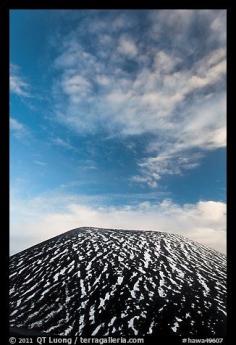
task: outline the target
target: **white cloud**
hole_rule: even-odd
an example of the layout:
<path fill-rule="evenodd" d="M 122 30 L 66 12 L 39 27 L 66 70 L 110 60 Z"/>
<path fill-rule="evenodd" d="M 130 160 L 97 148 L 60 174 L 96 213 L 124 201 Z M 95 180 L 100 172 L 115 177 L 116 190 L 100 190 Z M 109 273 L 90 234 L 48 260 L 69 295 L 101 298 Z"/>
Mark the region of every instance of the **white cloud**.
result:
<path fill-rule="evenodd" d="M 34 162 L 35 164 L 40 166 L 43 167 L 47 166 L 47 163 L 43 161 L 38 160 L 34 160 Z"/>
<path fill-rule="evenodd" d="M 131 38 L 125 36 L 121 36 L 119 40 L 119 44 L 117 49 L 119 53 L 126 55 L 130 57 L 134 57 L 137 55 L 138 51 L 137 47 L 135 43 Z"/>
<path fill-rule="evenodd" d="M 176 116 L 175 109 L 185 101 L 187 101 L 189 96 L 194 92 L 198 92 L 207 87 L 210 87 L 218 82 L 225 76 L 226 68 L 225 59 L 219 61 L 215 60 L 215 64 L 212 63 L 212 57 L 219 54 L 218 49 L 208 56 L 194 64 L 191 69 L 182 69 L 175 72 L 170 72 L 173 67 L 177 63 L 171 59 L 177 60 L 166 53 L 161 52 L 159 59 L 164 56 L 168 63 L 154 63 L 153 67 L 141 69 L 138 73 L 134 81 L 121 71 L 116 74 L 104 71 L 101 78 L 101 73 L 95 71 L 103 68 L 97 64 L 94 67 L 94 62 L 88 65 L 90 69 L 86 76 L 77 74 L 73 75 L 66 74 L 62 82 L 62 87 L 64 94 L 68 95 L 72 104 L 80 102 L 82 99 L 87 105 L 88 110 L 95 106 L 99 111 L 91 113 L 82 120 L 89 123 L 83 128 L 88 128 L 91 123 L 99 116 L 105 120 L 110 121 L 103 124 L 115 132 L 117 131 L 117 124 L 121 129 L 121 133 L 128 135 L 159 132 L 173 126 L 173 121 Z M 110 88 L 106 93 L 101 95 L 95 94 L 90 98 L 92 87 L 91 79 L 92 74 L 100 84 L 108 85 L 112 75 L 113 81 Z M 73 124 L 76 119 L 80 122 L 79 109 L 71 110 L 71 104 L 66 105 L 70 111 L 67 117 L 70 125 L 70 117 L 73 118 Z M 180 111 L 184 114 L 187 119 L 187 108 Z M 225 113 L 222 113 L 222 118 L 225 119 Z M 80 128 L 80 125 L 73 128 Z M 184 121 L 181 119 L 183 126 Z"/>
<path fill-rule="evenodd" d="M 62 86 L 64 93 L 70 97 L 72 102 L 74 103 L 78 103 L 82 99 L 88 95 L 91 91 L 91 84 L 87 79 L 82 76 L 78 74 L 74 74 L 76 75 L 66 75 L 63 80 L 62 82 Z"/>
<path fill-rule="evenodd" d="M 55 103 L 59 104 L 56 119 L 73 130 L 79 132 L 94 132 L 101 129 L 111 135 L 127 136 L 152 134 L 152 143 L 148 145 L 147 156 L 139 162 L 141 176 L 135 176 L 133 180 L 147 183 L 155 188 L 159 179 L 165 174 L 180 174 L 186 169 L 197 167 L 201 155 L 191 157 L 193 149 L 203 151 L 226 147 L 226 43 L 219 34 L 219 30 L 226 32 L 226 24 L 225 11 L 197 10 L 162 10 L 148 12 L 150 18 L 149 29 L 141 34 L 138 40 L 127 21 L 122 17 L 116 17 L 123 34 L 119 36 L 106 33 L 105 41 L 109 42 L 109 46 L 105 50 L 103 45 L 95 43 L 93 52 L 88 52 L 87 47 L 77 41 L 77 31 L 71 33 L 55 63 L 62 76 L 57 82 L 58 92 Z M 135 73 L 131 74 L 126 64 L 130 57 L 137 64 Z M 189 34 L 200 25 L 202 29 L 195 32 L 193 37 Z M 98 43 L 101 32 L 101 27 L 98 31 Z"/>
<path fill-rule="evenodd" d="M 201 14 L 205 11 L 197 11 L 186 9 L 188 10 L 157 10 L 150 12 L 150 17 L 153 22 L 153 25 L 159 26 L 163 26 L 165 28 L 172 29 L 177 31 L 181 31 L 185 32 L 186 28 L 190 26 L 192 23 L 193 18 L 196 13 Z"/>
<path fill-rule="evenodd" d="M 99 43 L 100 43 L 105 46 L 110 46 L 112 44 L 113 40 L 111 36 L 105 33 L 101 33 L 103 34 L 100 34 L 98 40 L 99 38 Z"/>
<path fill-rule="evenodd" d="M 30 87 L 28 83 L 20 74 L 19 67 L 15 65 L 11 64 L 10 73 L 10 90 L 11 92 L 17 94 L 15 95 L 26 97 L 30 97 Z"/>
<path fill-rule="evenodd" d="M 149 202 L 142 202 L 135 206 L 129 204 L 121 207 L 109 207 L 107 206 L 99 207 L 81 203 L 80 197 L 71 195 L 54 195 L 41 197 L 29 200 L 18 200 L 11 197 L 11 212 L 15 215 L 11 219 L 10 233 L 11 237 L 10 243 L 12 252 L 16 252 L 44 240 L 71 229 L 82 226 L 89 226 L 109 228 L 116 228 L 136 230 L 140 229 L 147 230 L 161 231 L 180 234 L 220 251 L 225 252 L 226 238 L 226 206 L 224 202 L 206 201 L 201 201 L 195 204 L 178 205 L 169 200 L 164 200 L 159 203 L 153 204 Z"/>
<path fill-rule="evenodd" d="M 96 79 L 98 83 L 99 84 L 103 86 L 106 86 L 110 84 L 110 80 L 109 77 L 103 74 L 104 75 L 100 74 L 102 75 L 97 75 L 97 78 Z"/>
<path fill-rule="evenodd" d="M 221 10 L 223 11 L 218 11 L 218 15 L 215 17 L 211 23 L 211 27 L 213 35 L 219 40 L 224 43 L 226 42 L 226 32 L 225 28 L 226 18 L 226 10 Z"/>
<path fill-rule="evenodd" d="M 155 41 L 158 41 L 161 35 L 165 34 L 166 32 L 168 36 L 171 31 L 175 40 L 175 46 L 180 47 L 181 45 L 183 49 L 190 49 L 194 50 L 194 43 L 186 47 L 186 42 L 188 45 L 191 29 L 193 28 L 193 24 L 197 27 L 197 31 L 196 35 L 201 34 L 201 30 L 205 27 L 209 25 L 209 29 L 208 36 L 205 37 L 205 42 L 209 43 L 214 42 L 219 42 L 225 44 L 226 38 L 226 10 L 192 10 L 189 9 L 185 10 L 155 10 L 151 11 L 149 16 L 152 23 L 150 27 L 150 34 Z M 194 37 L 195 40 L 198 37 Z"/>
<path fill-rule="evenodd" d="M 29 136 L 29 131 L 27 127 L 24 124 L 12 117 L 10 117 L 10 129 L 13 135 L 17 138 L 22 139 L 20 138 L 25 138 Z"/>
<path fill-rule="evenodd" d="M 180 175 L 184 170 L 193 169 L 199 165 L 199 160 L 203 155 L 189 152 L 177 151 L 171 152 L 167 150 L 163 150 L 160 154 L 152 157 L 145 158 L 139 163 L 141 174 L 137 176 L 132 177 L 132 181 L 144 183 L 148 184 L 151 187 L 157 187 L 159 181 L 163 175 Z"/>
<path fill-rule="evenodd" d="M 69 143 L 68 141 L 63 139 L 59 137 L 56 137 L 52 139 L 52 143 L 58 146 L 62 147 L 66 149 L 72 150 L 76 150 L 74 146 Z"/>
<path fill-rule="evenodd" d="M 217 97 L 213 96 L 197 102 L 190 105 L 186 114 L 179 122 L 172 127 L 165 129 L 165 133 L 159 141 L 153 140 L 149 143 L 148 149 L 149 155 L 139 162 L 140 170 L 140 176 L 134 176 L 132 180 L 138 182 L 147 184 L 151 187 L 156 187 L 160 179 L 165 175 L 182 174 L 185 170 L 192 169 L 198 166 L 206 151 L 222 148 L 226 147 L 226 106 L 225 95 L 218 95 Z"/>
<path fill-rule="evenodd" d="M 180 62 L 180 59 L 173 57 L 169 55 L 163 51 L 160 51 L 156 54 L 155 59 L 155 68 L 160 71 L 168 73 L 171 72 L 178 62 Z"/>

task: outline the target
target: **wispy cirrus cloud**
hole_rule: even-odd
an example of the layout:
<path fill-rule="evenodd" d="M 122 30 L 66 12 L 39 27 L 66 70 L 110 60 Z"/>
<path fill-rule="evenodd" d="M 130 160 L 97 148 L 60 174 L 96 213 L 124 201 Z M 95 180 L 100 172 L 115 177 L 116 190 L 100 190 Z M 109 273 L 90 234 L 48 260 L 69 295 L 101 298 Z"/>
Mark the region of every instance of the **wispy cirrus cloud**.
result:
<path fill-rule="evenodd" d="M 47 165 L 47 163 L 43 161 L 39 160 L 34 160 L 33 162 L 37 165 L 41 167 L 46 167 Z"/>
<path fill-rule="evenodd" d="M 19 66 L 12 64 L 10 66 L 10 92 L 11 92 L 19 96 L 26 97 L 31 97 L 30 92 L 30 86 L 29 84 L 22 75 L 21 75 Z"/>
<path fill-rule="evenodd" d="M 181 175 L 186 170 L 193 169 L 199 165 L 206 152 L 219 148 L 224 148 L 226 145 L 226 125 L 225 121 L 226 107 L 225 94 L 219 94 L 215 100 L 213 96 L 199 99 L 198 104 L 189 105 L 186 118 L 176 124 L 173 130 L 169 130 L 170 136 L 166 130 L 166 136 L 163 136 L 161 142 L 155 140 L 151 140 L 147 148 L 149 156 L 144 158 L 138 163 L 140 168 L 140 174 L 133 177 L 132 181 L 142 182 L 146 183 L 151 187 L 156 187 L 162 176 L 171 175 Z"/>
<path fill-rule="evenodd" d="M 15 137 L 19 139 L 23 139 L 29 137 L 30 133 L 30 132 L 26 125 L 23 124 L 23 123 L 16 119 L 12 117 L 10 117 L 10 129 L 12 133 Z"/>
<path fill-rule="evenodd" d="M 51 140 L 54 145 L 64 148 L 68 150 L 73 150 L 73 151 L 77 149 L 72 145 L 71 144 L 68 140 L 63 139 L 59 137 L 54 137 L 56 138 L 52 138 L 52 140 Z"/>
<path fill-rule="evenodd" d="M 57 111 L 56 117 L 59 122 L 79 133 L 92 133 L 100 131 L 113 135 L 130 136 L 150 135 L 151 141 L 146 148 L 146 155 L 138 163 L 140 173 L 132 180 L 146 183 L 152 187 L 157 186 L 160 179 L 167 174 L 179 174 L 198 165 L 205 152 L 224 147 L 226 143 L 226 98 L 225 94 L 226 70 L 226 12 L 222 10 L 160 10 L 158 11 L 136 11 L 131 17 L 130 21 L 124 20 L 126 13 L 116 15 L 112 12 L 105 14 L 102 22 L 96 19 L 96 13 L 93 22 L 86 18 L 86 31 L 93 32 L 93 49 L 83 40 L 85 26 L 83 22 L 69 33 L 68 39 L 63 39 L 64 43 L 55 61 L 55 66 L 60 76 L 55 83 Z M 193 155 L 193 151 L 202 151 Z M 110 33 L 105 29 L 110 26 Z"/>

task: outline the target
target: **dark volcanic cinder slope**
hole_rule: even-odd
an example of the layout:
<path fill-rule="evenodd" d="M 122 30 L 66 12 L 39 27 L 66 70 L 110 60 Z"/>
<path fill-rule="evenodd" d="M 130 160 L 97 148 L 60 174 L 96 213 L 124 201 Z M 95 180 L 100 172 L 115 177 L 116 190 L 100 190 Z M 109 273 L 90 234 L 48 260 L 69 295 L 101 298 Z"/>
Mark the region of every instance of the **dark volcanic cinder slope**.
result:
<path fill-rule="evenodd" d="M 16 329 L 21 328 L 37 332 L 60 335 L 107 336 L 159 335 L 206 336 L 221 336 L 225 334 L 226 312 L 226 259 L 224 255 L 177 235 L 151 231 L 126 231 L 91 228 L 79 228 L 58 236 L 19 253 L 10 258 L 10 326 Z"/>

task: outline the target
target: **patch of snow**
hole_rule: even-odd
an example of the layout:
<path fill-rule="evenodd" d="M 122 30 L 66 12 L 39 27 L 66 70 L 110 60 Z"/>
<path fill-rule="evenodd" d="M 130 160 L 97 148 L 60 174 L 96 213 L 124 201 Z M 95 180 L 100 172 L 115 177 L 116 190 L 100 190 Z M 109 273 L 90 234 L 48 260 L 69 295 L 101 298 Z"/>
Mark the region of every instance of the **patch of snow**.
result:
<path fill-rule="evenodd" d="M 179 327 L 179 324 L 176 322 L 175 322 L 173 327 L 170 328 L 175 332 L 176 332 L 178 327 Z"/>
<path fill-rule="evenodd" d="M 99 327 L 98 325 L 94 331 L 93 331 L 91 335 L 94 336 L 95 336 L 101 327 L 103 325 L 99 325 Z"/>
<path fill-rule="evenodd" d="M 130 320 L 128 322 L 128 326 L 130 329 L 131 327 L 134 332 L 134 335 L 138 335 L 138 331 L 134 328 L 134 320 L 139 318 L 136 316 L 135 316 Z"/>
<path fill-rule="evenodd" d="M 118 285 L 121 285 L 123 281 L 124 277 L 118 277 L 118 283 L 117 281 Z"/>

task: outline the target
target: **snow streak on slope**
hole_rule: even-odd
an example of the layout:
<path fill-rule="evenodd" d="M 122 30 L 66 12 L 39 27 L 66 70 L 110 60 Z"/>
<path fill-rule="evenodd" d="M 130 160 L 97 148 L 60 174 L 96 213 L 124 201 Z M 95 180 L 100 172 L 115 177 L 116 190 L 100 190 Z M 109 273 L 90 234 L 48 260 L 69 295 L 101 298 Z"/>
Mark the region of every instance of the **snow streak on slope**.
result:
<path fill-rule="evenodd" d="M 226 259 L 224 255 L 177 235 L 151 231 L 131 231 L 89 228 L 79 228 L 60 235 L 17 254 L 10 258 L 10 327 L 29 329 L 57 335 L 109 336 L 160 335 L 192 335 L 203 336 L 224 335 L 226 319 Z"/>

